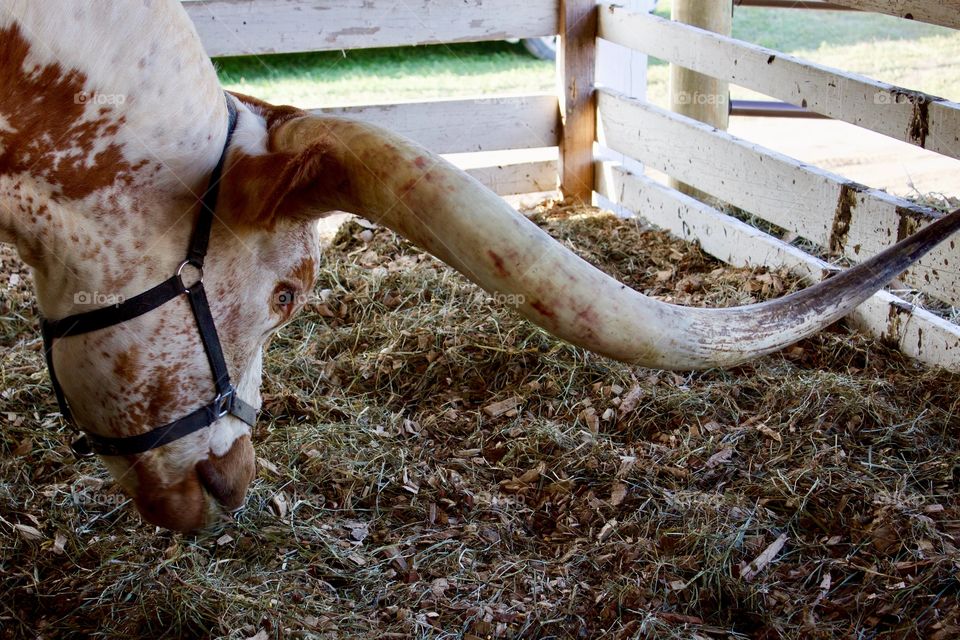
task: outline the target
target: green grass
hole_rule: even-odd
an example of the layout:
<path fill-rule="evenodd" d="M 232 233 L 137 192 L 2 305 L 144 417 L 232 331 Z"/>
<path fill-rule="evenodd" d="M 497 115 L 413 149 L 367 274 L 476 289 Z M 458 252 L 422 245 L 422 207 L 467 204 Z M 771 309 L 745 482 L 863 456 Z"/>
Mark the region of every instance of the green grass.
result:
<path fill-rule="evenodd" d="M 418 47 L 233 58 L 217 60 L 221 80 L 227 88 L 256 96 L 271 102 L 294 104 L 307 107 L 389 103 L 413 100 L 459 96 L 522 94 L 551 91 L 554 86 L 554 67 L 552 63 L 538 60 L 527 54 L 521 45 L 502 42 L 443 45 Z"/>
<path fill-rule="evenodd" d="M 383 103 L 431 98 L 540 93 L 555 90 L 554 65 L 530 57 L 520 45 L 495 42 L 483 43 L 218 59 L 221 78 L 227 88 L 254 95 L 269 101 L 310 107 Z M 960 101 L 960 32 L 888 16 L 864 13 L 740 8 L 735 12 L 734 37 L 824 64 Z M 664 62 L 652 59 L 649 73 L 650 99 L 662 103 L 667 95 L 668 67 Z M 656 14 L 669 17 L 671 2 L 661 0 Z M 734 87 L 734 97 L 748 97 L 751 93 Z"/>
<path fill-rule="evenodd" d="M 735 14 L 733 36 L 738 39 L 798 56 L 819 63 L 954 100 L 960 100 L 960 32 L 919 22 L 902 20 L 896 17 L 870 13 L 739 8 Z M 652 60 L 649 72 L 649 99 L 658 103 L 665 104 L 668 90 L 668 65 L 660 60 Z M 670 15 L 670 1 L 661 0 L 656 13 L 664 18 Z M 739 87 L 732 87 L 733 98 L 757 97 L 752 93 Z"/>

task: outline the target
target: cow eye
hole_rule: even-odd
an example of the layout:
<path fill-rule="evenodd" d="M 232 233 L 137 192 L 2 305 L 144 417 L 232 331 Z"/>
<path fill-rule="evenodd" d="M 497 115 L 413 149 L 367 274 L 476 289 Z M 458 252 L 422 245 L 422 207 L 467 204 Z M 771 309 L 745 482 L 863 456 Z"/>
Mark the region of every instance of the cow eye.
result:
<path fill-rule="evenodd" d="M 271 305 L 274 312 L 285 318 L 290 316 L 297 304 L 298 292 L 294 286 L 286 283 L 280 283 L 274 290 Z"/>

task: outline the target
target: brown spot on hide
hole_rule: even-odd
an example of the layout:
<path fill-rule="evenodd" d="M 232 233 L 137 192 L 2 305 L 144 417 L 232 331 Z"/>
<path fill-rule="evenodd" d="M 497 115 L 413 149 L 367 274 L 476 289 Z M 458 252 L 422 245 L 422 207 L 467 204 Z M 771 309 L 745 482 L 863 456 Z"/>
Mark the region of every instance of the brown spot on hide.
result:
<path fill-rule="evenodd" d="M 179 388 L 180 380 L 180 367 L 176 366 L 159 367 L 146 391 L 149 401 L 147 408 L 147 419 L 155 423 L 159 417 L 174 410 L 179 407 L 180 392 Z"/>
<path fill-rule="evenodd" d="M 137 378 L 137 369 L 139 357 L 139 347 L 133 345 L 131 348 L 118 354 L 114 360 L 113 373 L 126 384 L 133 384 Z"/>
<path fill-rule="evenodd" d="M 44 180 L 54 187 L 54 198 L 79 199 L 117 183 L 129 183 L 132 179 L 130 166 L 124 159 L 119 144 L 107 144 L 92 155 L 94 150 L 103 139 L 115 135 L 125 120 L 108 109 L 101 109 L 95 118 L 85 118 L 86 108 L 85 75 L 75 69 L 64 69 L 58 64 L 39 66 L 27 64 L 31 44 L 22 35 L 17 24 L 0 29 L 0 85 L 3 89 L 2 112 L 9 125 L 0 131 L 0 174 L 28 173 Z"/>
<path fill-rule="evenodd" d="M 586 325 L 592 326 L 599 322 L 599 318 L 595 312 L 592 308 L 585 308 L 577 313 L 577 316 L 580 321 Z"/>
<path fill-rule="evenodd" d="M 317 271 L 316 264 L 312 257 L 306 257 L 297 264 L 290 273 L 290 277 L 302 285 L 303 290 L 307 291 L 311 290 L 317 275 Z"/>
<path fill-rule="evenodd" d="M 510 271 L 506 269 L 503 259 L 498 254 L 492 250 L 488 250 L 487 252 L 494 264 L 497 275 L 502 278 L 506 278 L 510 276 Z"/>
<path fill-rule="evenodd" d="M 555 318 L 556 314 L 550 309 L 541 302 L 537 301 L 531 304 L 532 308 L 542 315 L 549 318 Z"/>
<path fill-rule="evenodd" d="M 414 162 L 416 167 L 420 169 L 425 169 L 427 165 L 426 159 L 422 156 L 418 156 Z"/>

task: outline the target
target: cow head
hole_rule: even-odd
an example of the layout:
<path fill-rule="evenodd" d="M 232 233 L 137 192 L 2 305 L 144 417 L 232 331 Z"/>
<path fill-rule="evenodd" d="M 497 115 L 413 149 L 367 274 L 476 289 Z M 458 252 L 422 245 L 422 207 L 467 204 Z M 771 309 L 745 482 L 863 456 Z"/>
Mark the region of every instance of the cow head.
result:
<path fill-rule="evenodd" d="M 313 115 L 235 95 L 239 118 L 228 152 L 203 278 L 230 373 L 243 400 L 258 407 L 263 348 L 273 331 L 291 318 L 312 288 L 318 264 L 316 219 L 335 209 L 353 212 L 388 226 L 484 287 L 518 301 L 517 311 L 559 337 L 610 357 L 658 368 L 685 369 L 727 366 L 782 348 L 840 318 L 960 225 L 960 213 L 952 214 L 864 264 L 787 298 L 751 307 L 718 310 L 682 308 L 654 301 L 621 285 L 576 257 L 474 180 L 427 151 L 391 133 L 360 123 Z M 215 73 L 178 1 L 160 3 L 72 5 L 74 22 L 87 21 L 116 38 L 73 40 L 63 32 L 61 16 L 44 15 L 44 3 L 23 3 L 20 16 L 0 16 L 0 239 L 16 244 L 22 257 L 33 267 L 39 304 L 46 317 L 57 319 L 134 296 L 172 275 L 182 260 L 198 214 L 198 201 L 222 152 L 227 133 L 227 112 Z M 96 434 L 118 437 L 140 434 L 189 413 L 214 395 L 213 380 L 187 299 L 181 298 L 126 323 L 55 343 L 55 367 L 78 424 Z M 255 471 L 249 426 L 228 415 L 196 433 L 140 455 L 103 457 L 105 463 L 148 522 L 187 531 L 205 525 L 217 510 L 238 508 Z M 61 39 L 41 47 L 42 34 L 59 29 Z M 76 96 L 125 95 L 109 104 Z"/>

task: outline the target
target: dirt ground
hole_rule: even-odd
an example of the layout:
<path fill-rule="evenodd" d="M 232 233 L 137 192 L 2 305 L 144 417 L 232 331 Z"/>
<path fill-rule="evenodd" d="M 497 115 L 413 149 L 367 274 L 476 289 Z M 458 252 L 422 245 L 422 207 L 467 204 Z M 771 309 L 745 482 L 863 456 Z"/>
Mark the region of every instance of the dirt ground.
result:
<path fill-rule="evenodd" d="M 254 434 L 260 468 L 246 506 L 235 518 L 197 535 L 177 535 L 145 526 L 96 461 L 73 462 L 42 363 L 29 277 L 9 252 L 2 256 L 0 381 L 0 638 L 22 638 L 553 638 L 802 639 L 809 638 L 960 638 L 960 375 L 922 367 L 840 325 L 779 353 L 731 370 L 676 374 L 623 365 L 560 343 L 391 233 L 352 222 L 339 231 L 327 249 L 315 301 L 273 341 L 266 359 L 263 414 Z M 537 221 L 572 249 L 635 288 L 673 303 L 707 305 L 742 304 L 782 295 L 800 286 L 789 274 L 726 268 L 691 246 L 597 211 L 550 206 L 534 214 Z"/>

